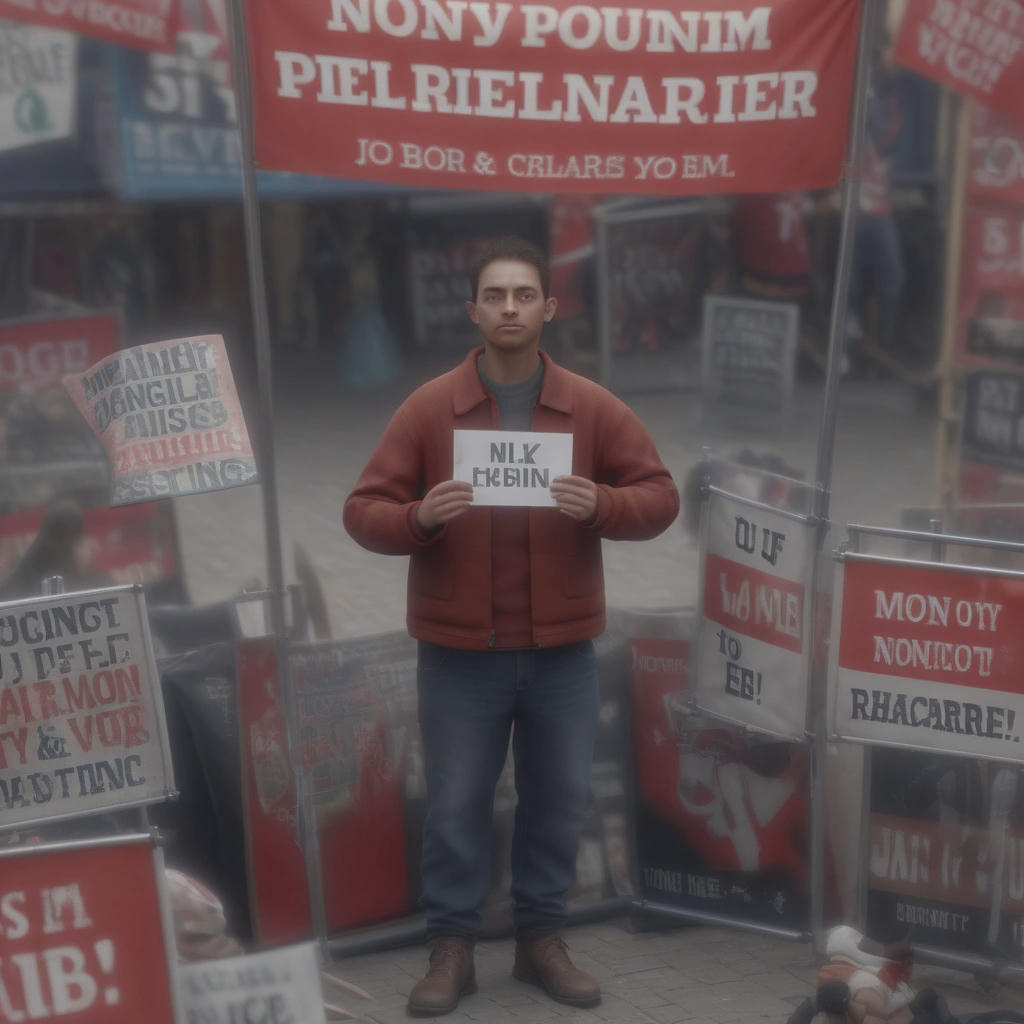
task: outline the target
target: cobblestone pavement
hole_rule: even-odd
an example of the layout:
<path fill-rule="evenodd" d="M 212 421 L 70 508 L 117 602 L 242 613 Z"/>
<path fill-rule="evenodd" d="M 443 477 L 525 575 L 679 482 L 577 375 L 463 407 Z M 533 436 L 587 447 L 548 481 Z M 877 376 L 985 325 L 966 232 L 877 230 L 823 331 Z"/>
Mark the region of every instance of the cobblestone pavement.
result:
<path fill-rule="evenodd" d="M 818 968 L 809 945 L 738 930 L 704 926 L 685 926 L 678 929 L 632 932 L 625 918 L 571 928 L 566 935 L 573 961 L 596 976 L 602 984 L 603 1000 L 598 1007 L 584 1011 L 555 1003 L 534 987 L 516 981 L 510 974 L 514 948 L 511 939 L 478 943 L 475 957 L 479 992 L 463 999 L 455 1012 L 438 1019 L 453 1022 L 496 1024 L 537 1024 L 567 1020 L 600 1024 L 745 1024 L 756 1022 L 784 1024 L 796 1006 L 813 992 Z M 419 946 L 343 959 L 332 967 L 333 974 L 364 989 L 372 998 L 368 1001 L 344 992 L 335 1001 L 365 1024 L 394 1024 L 406 1020 L 405 1003 L 409 992 L 426 968 L 426 948 Z M 1024 992 L 1019 986 L 981 985 L 968 974 L 918 966 L 911 982 L 917 990 L 934 985 L 960 1019 L 994 1008 L 1024 1008 Z"/>

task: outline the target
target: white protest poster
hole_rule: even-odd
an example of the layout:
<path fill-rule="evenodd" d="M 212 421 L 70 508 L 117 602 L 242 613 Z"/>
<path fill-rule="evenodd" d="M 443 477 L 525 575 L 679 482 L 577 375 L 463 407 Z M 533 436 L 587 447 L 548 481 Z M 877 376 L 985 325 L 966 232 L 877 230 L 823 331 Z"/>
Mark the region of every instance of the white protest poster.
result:
<path fill-rule="evenodd" d="M 829 712 L 834 734 L 842 739 L 1006 760 L 1022 760 L 1021 731 L 1024 727 L 1024 628 L 1024 575 L 981 568 L 905 561 L 845 553 L 836 576 L 829 672 Z"/>
<path fill-rule="evenodd" d="M 810 624 L 808 595 L 816 532 L 805 518 L 743 499 L 712 488 L 708 497 L 702 540 L 702 598 L 692 678 L 694 701 L 701 711 L 757 730 L 800 741 L 805 738 Z"/>
<path fill-rule="evenodd" d="M 565 433 L 465 430 L 454 430 L 454 479 L 472 483 L 474 491 L 474 504 L 484 506 L 553 507 L 557 504 L 549 491 L 554 478 L 572 473 L 572 434 Z"/>
<path fill-rule="evenodd" d="M 179 969 L 180 1000 L 185 1020 L 199 1024 L 240 1024 L 247 1022 L 266 1024 L 325 1024 L 325 1015 L 317 955 L 314 945 L 300 945 L 241 957 L 182 965 Z"/>
<path fill-rule="evenodd" d="M 132 586 L 68 594 L 0 605 L 0 829 L 159 801 L 173 796 L 173 776 L 161 693 L 140 589 Z"/>
<path fill-rule="evenodd" d="M 0 20 L 0 103 L 0 151 L 8 151 L 70 137 L 74 128 L 78 73 L 77 38 L 74 34 Z"/>
<path fill-rule="evenodd" d="M 211 335 L 152 343 L 125 349 L 96 363 L 83 373 L 64 377 L 65 387 L 105 448 L 114 476 L 112 505 L 209 492 L 258 482 L 258 471 L 222 337 Z"/>

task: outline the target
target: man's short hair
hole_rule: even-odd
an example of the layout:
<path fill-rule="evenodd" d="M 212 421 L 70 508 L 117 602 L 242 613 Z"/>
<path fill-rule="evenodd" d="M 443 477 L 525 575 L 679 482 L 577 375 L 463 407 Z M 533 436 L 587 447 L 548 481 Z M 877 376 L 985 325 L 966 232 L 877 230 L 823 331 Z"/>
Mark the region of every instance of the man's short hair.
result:
<path fill-rule="evenodd" d="M 536 268 L 538 272 L 544 297 L 548 297 L 550 285 L 550 269 L 546 255 L 539 247 L 524 238 L 516 236 L 504 236 L 489 241 L 476 253 L 469 267 L 469 281 L 471 288 L 471 301 L 475 301 L 477 296 L 480 276 L 485 267 L 498 260 L 514 260 L 528 264 Z"/>

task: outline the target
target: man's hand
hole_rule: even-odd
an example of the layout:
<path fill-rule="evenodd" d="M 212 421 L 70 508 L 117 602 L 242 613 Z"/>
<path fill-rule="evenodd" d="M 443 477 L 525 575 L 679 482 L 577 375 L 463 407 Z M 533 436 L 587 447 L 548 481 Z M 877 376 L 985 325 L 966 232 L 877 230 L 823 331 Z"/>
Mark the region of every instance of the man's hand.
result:
<path fill-rule="evenodd" d="M 594 519 L 597 513 L 598 503 L 598 489 L 595 483 L 582 476 L 557 476 L 552 483 L 550 489 L 559 510 L 580 522 L 586 523 Z"/>
<path fill-rule="evenodd" d="M 473 504 L 473 489 L 471 484 L 465 481 L 448 480 L 436 485 L 423 498 L 416 512 L 417 525 L 425 533 L 431 533 L 441 526 L 462 514 Z"/>

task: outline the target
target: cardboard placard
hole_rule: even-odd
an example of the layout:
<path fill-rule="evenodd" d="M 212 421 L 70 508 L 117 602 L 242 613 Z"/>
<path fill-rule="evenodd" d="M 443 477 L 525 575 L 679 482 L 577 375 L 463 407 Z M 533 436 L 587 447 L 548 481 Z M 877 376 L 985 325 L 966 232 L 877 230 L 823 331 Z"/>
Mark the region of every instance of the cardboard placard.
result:
<path fill-rule="evenodd" d="M 729 418 L 742 418 L 750 414 L 783 413 L 791 406 L 799 325 L 799 310 L 795 304 L 744 299 L 709 294 L 705 297 L 702 345 L 702 390 L 708 413 Z"/>
<path fill-rule="evenodd" d="M 157 498 L 202 493 L 255 483 L 259 476 L 222 336 L 210 336 L 179 339 L 134 347 L 91 366 L 86 372 L 65 377 L 65 387 L 104 446 L 114 474 L 114 506 Z"/>
<path fill-rule="evenodd" d="M 1024 639 L 1019 626 L 1024 609 L 1024 576 L 996 570 L 897 560 L 846 554 L 837 573 L 829 673 L 830 718 L 835 736 L 862 742 L 1004 760 L 1021 759 L 1020 730 L 1024 728 L 1024 688 L 1020 684 L 1019 666 L 1024 655 Z"/>
<path fill-rule="evenodd" d="M 172 795 L 174 786 L 163 706 L 141 590 L 131 586 L 56 596 L 0 605 L 0 829 L 160 801 Z"/>
<path fill-rule="evenodd" d="M 193 1024 L 247 1024 L 254 1022 L 269 1024 L 326 1024 L 316 948 L 309 944 L 244 956 L 183 965 L 179 970 L 181 1004 L 186 1020 Z"/>
<path fill-rule="evenodd" d="M 708 497 L 703 528 L 702 597 L 693 674 L 693 693 L 698 709 L 749 727 L 798 740 L 805 738 L 810 639 L 808 585 L 817 531 L 807 521 L 759 506 L 712 488 Z"/>
<path fill-rule="evenodd" d="M 32 1021 L 58 1021 L 62 1024 L 138 1024 L 181 1024 L 175 1013 L 175 955 L 170 930 L 170 915 L 163 887 L 163 857 L 148 835 L 70 844 L 45 845 L 0 851 L 0 1019 L 11 1024 Z"/>

